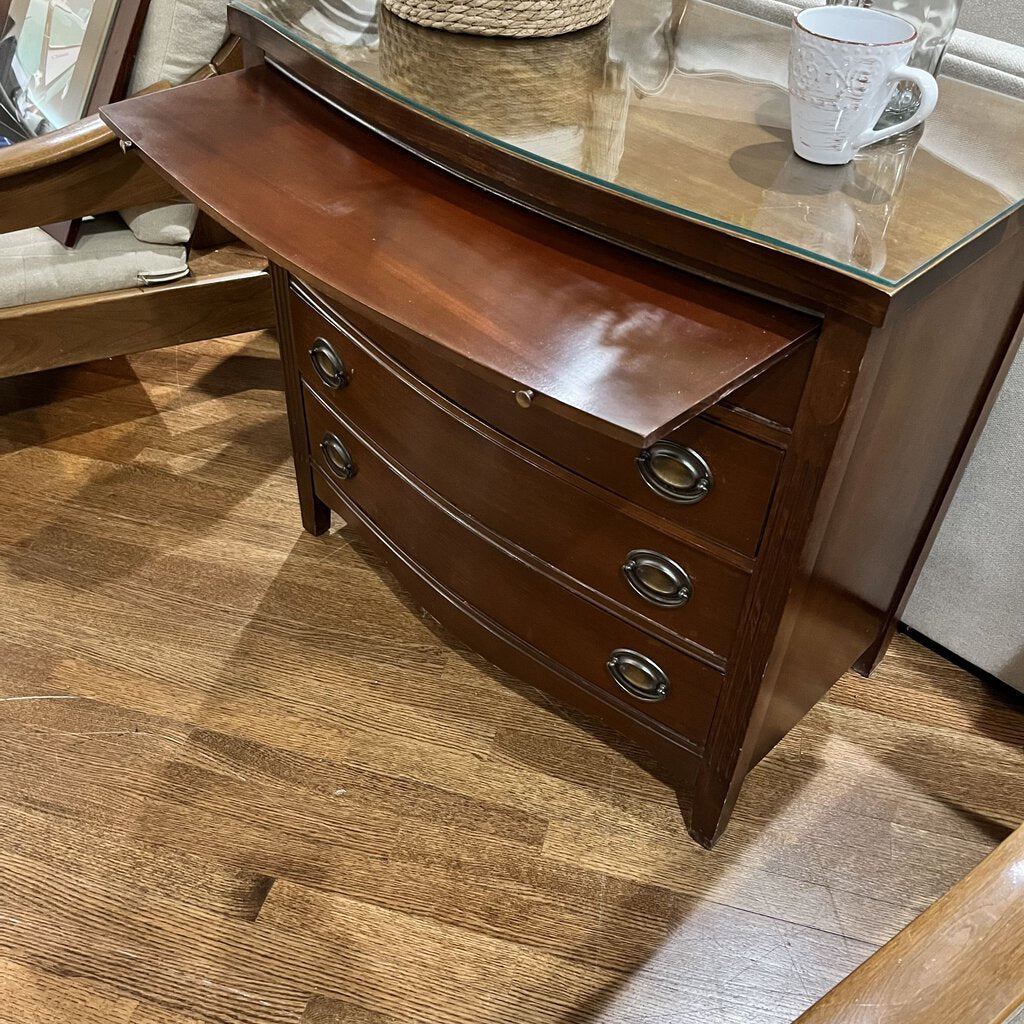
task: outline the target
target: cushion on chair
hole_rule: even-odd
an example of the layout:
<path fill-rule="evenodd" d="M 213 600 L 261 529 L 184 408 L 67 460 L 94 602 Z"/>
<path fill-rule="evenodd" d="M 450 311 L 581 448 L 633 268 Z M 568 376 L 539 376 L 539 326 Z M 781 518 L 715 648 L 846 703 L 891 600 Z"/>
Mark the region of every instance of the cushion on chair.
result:
<path fill-rule="evenodd" d="M 213 58 L 227 36 L 225 0 L 151 0 L 130 80 L 129 92 L 133 93 L 162 81 L 180 84 Z M 122 218 L 140 241 L 161 244 L 187 244 L 195 227 L 198 210 L 191 204 L 153 204 L 146 206 L 127 208 L 120 211 Z"/>
<path fill-rule="evenodd" d="M 175 85 L 183 82 L 213 58 L 227 37 L 225 0 L 151 0 L 130 79 L 129 92 L 134 93 L 163 80 Z"/>
<path fill-rule="evenodd" d="M 171 245 L 185 245 L 189 242 L 198 217 L 198 210 L 194 205 L 186 203 L 170 204 L 159 203 L 121 209 L 119 213 L 125 223 L 139 241 L 156 244 Z"/>
<path fill-rule="evenodd" d="M 160 283 L 183 277 L 188 273 L 185 247 L 172 245 L 156 245 L 139 242 L 114 214 L 83 221 L 79 240 L 73 249 L 69 250 L 37 227 L 0 235 L 0 308 Z"/>

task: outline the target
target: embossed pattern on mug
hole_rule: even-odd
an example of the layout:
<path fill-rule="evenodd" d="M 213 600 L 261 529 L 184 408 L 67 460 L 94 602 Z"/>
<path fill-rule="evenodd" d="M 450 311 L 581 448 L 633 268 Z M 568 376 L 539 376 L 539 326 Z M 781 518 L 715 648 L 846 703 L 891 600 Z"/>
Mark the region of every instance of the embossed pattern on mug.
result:
<path fill-rule="evenodd" d="M 792 96 L 814 108 L 810 116 L 805 115 L 802 121 L 803 142 L 811 148 L 841 151 L 845 143 L 845 122 L 859 113 L 865 101 L 874 104 L 882 62 L 868 51 L 860 59 L 852 59 L 847 45 L 800 32 L 791 51 L 790 66 L 790 91 Z"/>

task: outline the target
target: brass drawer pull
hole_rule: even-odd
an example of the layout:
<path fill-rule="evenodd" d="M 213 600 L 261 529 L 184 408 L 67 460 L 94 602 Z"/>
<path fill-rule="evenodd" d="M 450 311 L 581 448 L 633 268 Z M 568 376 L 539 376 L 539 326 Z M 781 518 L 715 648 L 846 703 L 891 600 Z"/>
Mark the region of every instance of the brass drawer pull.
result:
<path fill-rule="evenodd" d="M 622 568 L 623 574 L 628 584 L 640 597 L 653 604 L 663 607 L 680 607 L 689 601 L 693 593 L 693 583 L 685 569 L 670 557 L 653 551 L 637 549 L 630 552 Z"/>
<path fill-rule="evenodd" d="M 331 344 L 324 338 L 318 337 L 309 351 L 309 356 L 315 372 L 325 386 L 334 390 L 341 389 L 348 384 L 349 378 L 343 362 Z"/>
<path fill-rule="evenodd" d="M 333 474 L 342 479 L 350 479 L 356 475 L 356 468 L 348 449 L 334 433 L 327 433 L 319 444 L 325 461 Z"/>
<path fill-rule="evenodd" d="M 659 441 L 642 451 L 637 458 L 637 464 L 644 482 L 656 493 L 671 501 L 687 504 L 695 504 L 707 497 L 713 485 L 713 476 L 707 463 L 701 455 L 692 449 L 669 442 Z"/>
<path fill-rule="evenodd" d="M 610 656 L 607 662 L 607 669 L 615 683 L 634 698 L 647 702 L 656 702 L 664 700 L 668 695 L 670 688 L 670 683 L 664 671 L 649 657 L 627 649 L 616 649 Z"/>

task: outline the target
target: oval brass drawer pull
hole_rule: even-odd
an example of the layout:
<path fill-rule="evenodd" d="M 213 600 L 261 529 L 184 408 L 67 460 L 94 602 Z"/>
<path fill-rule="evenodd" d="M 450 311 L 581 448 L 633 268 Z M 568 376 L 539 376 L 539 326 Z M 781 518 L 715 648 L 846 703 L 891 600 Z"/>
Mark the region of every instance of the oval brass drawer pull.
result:
<path fill-rule="evenodd" d="M 671 501 L 687 504 L 695 504 L 703 500 L 710 492 L 714 482 L 710 467 L 701 455 L 692 449 L 665 441 L 659 441 L 642 451 L 637 458 L 637 464 L 642 478 L 654 492 Z"/>
<path fill-rule="evenodd" d="M 681 607 L 689 601 L 693 593 L 693 582 L 687 571 L 672 558 L 654 551 L 638 549 L 630 552 L 621 570 L 628 584 L 640 597 L 653 604 L 663 607 Z"/>
<path fill-rule="evenodd" d="M 356 467 L 348 450 L 341 440 L 333 433 L 326 433 L 320 443 L 320 447 L 328 467 L 334 475 L 342 479 L 350 479 L 356 475 Z"/>
<path fill-rule="evenodd" d="M 664 671 L 649 657 L 627 649 L 616 649 L 610 656 L 607 662 L 607 669 L 615 683 L 634 698 L 647 702 L 656 702 L 664 700 L 668 695 L 670 688 L 670 682 Z"/>
<path fill-rule="evenodd" d="M 309 356 L 315 372 L 326 387 L 336 390 L 343 388 L 348 384 L 349 378 L 343 362 L 331 344 L 324 337 L 318 337 L 309 351 Z"/>

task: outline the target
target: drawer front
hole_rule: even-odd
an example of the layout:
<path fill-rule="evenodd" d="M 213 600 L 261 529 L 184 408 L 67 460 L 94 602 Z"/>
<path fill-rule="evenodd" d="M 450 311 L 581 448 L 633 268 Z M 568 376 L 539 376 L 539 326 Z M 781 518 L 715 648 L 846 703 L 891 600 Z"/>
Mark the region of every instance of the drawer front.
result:
<path fill-rule="evenodd" d="M 336 301 L 328 308 L 353 336 L 368 340 L 460 407 L 529 448 L 680 527 L 700 533 L 750 557 L 757 552 L 782 459 L 780 450 L 702 418 L 690 421 L 666 438 L 675 456 L 707 468 L 709 484 L 704 492 L 684 495 L 695 500 L 677 501 L 646 481 L 637 460 L 644 454 L 626 442 L 618 441 L 554 413 L 535 401 L 523 408 L 524 396 L 496 381 L 488 381 L 440 356 L 432 347 L 384 324 L 372 322 L 350 310 L 339 315 Z M 296 360 L 307 372 L 312 369 L 309 353 L 318 337 L 339 338 L 345 337 L 294 293 L 291 302 Z M 674 479 L 688 479 L 689 467 L 682 465 Z"/>
<path fill-rule="evenodd" d="M 813 358 L 815 347 L 812 343 L 807 343 L 749 383 L 731 393 L 722 404 L 786 428 L 793 428 Z"/>
<path fill-rule="evenodd" d="M 666 534 L 572 483 L 572 475 L 533 455 L 530 462 L 509 448 L 502 438 L 412 379 L 399 367 L 394 372 L 358 342 L 321 323 L 321 339 L 329 345 L 332 357 L 316 352 L 325 380 L 317 373 L 307 352 L 301 372 L 309 386 L 395 460 L 467 515 L 617 604 L 725 659 L 732 650 L 748 579 L 746 573 Z M 312 445 L 332 430 L 329 412 L 312 398 L 306 405 Z M 340 373 L 346 382 L 337 388 L 326 383 Z"/>
<path fill-rule="evenodd" d="M 335 423 L 333 447 L 311 444 L 318 494 L 342 515 L 350 515 L 336 495 L 346 498 L 420 568 L 483 615 L 550 660 L 599 691 L 615 707 L 627 709 L 635 717 L 654 720 L 699 748 L 705 740 L 722 681 L 722 674 L 685 655 L 572 592 L 480 532 L 473 523 L 429 497 L 414 478 L 392 465 L 357 434 Z"/>

